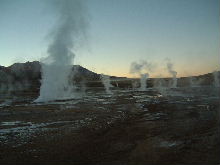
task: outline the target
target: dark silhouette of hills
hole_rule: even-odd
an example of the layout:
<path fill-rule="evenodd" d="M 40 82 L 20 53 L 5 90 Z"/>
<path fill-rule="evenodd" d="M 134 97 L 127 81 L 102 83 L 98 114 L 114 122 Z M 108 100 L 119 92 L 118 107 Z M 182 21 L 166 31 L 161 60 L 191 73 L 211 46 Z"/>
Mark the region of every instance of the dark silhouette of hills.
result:
<path fill-rule="evenodd" d="M 32 62 L 20 63 L 16 63 L 8 67 L 0 66 L 0 81 L 2 82 L 6 81 L 10 79 L 10 81 L 21 81 L 25 80 L 32 81 L 37 81 L 41 79 L 41 65 L 39 61 L 34 61 Z M 79 65 L 73 65 L 73 67 L 72 69 L 74 73 L 76 82 L 77 81 L 84 80 L 99 80 L 100 78 L 100 74 L 95 73 Z"/>
<path fill-rule="evenodd" d="M 39 90 L 41 77 L 41 65 L 39 61 L 34 61 L 32 62 L 20 63 L 16 63 L 8 67 L 0 66 L 0 91 L 4 90 L 9 91 L 31 89 L 35 90 L 35 89 Z M 94 87 L 98 87 L 103 86 L 101 82 L 101 75 L 91 71 L 79 65 L 73 65 L 72 70 L 74 74 L 73 80 L 76 84 L 79 83 L 79 84 L 83 82 L 86 86 Z M 178 78 L 177 86 L 181 87 L 185 86 L 196 85 L 214 85 L 214 73 L 207 73 L 207 74 L 196 76 L 188 77 L 184 77 Z M 132 87 L 131 85 L 133 81 L 138 81 L 138 79 L 132 79 L 124 77 L 120 77 L 110 76 L 113 86 L 122 87 Z M 158 79 L 156 78 L 148 79 L 148 87 L 152 87 L 157 83 Z M 172 78 L 163 78 L 163 81 L 166 87 L 172 80 Z M 220 72 L 217 72 L 217 77 L 220 78 Z"/>
<path fill-rule="evenodd" d="M 3 89 L 8 91 L 18 89 L 34 88 L 38 88 L 40 87 L 41 73 L 41 63 L 38 61 L 32 61 L 34 62 L 19 63 L 15 63 L 12 65 L 7 67 L 1 66 L 0 67 L 0 90 L 4 90 Z M 73 81 L 76 83 L 92 81 L 100 81 L 101 77 L 101 75 L 91 71 L 79 65 L 73 65 L 72 67 L 72 71 L 74 75 Z M 119 79 L 124 77 L 120 77 L 110 76 L 111 79 Z"/>

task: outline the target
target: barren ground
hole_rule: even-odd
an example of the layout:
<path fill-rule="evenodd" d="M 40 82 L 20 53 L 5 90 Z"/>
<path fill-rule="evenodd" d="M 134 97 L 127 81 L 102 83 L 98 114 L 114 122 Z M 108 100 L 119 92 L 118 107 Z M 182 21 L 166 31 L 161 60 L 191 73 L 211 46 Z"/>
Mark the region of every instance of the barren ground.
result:
<path fill-rule="evenodd" d="M 37 95 L 29 92 L 21 96 L 1 96 L 0 105 L 0 164 L 10 163 L 14 164 L 18 163 L 25 164 L 29 163 L 50 164 L 121 164 L 137 165 L 148 164 L 220 164 L 220 149 L 219 96 L 219 88 L 205 87 L 196 87 L 194 88 L 181 88 L 173 89 L 165 95 L 161 95 L 154 89 L 149 89 L 145 92 L 121 89 L 114 89 L 112 95 L 107 95 L 101 88 L 89 88 L 84 97 L 76 99 L 37 104 L 32 102 Z"/>

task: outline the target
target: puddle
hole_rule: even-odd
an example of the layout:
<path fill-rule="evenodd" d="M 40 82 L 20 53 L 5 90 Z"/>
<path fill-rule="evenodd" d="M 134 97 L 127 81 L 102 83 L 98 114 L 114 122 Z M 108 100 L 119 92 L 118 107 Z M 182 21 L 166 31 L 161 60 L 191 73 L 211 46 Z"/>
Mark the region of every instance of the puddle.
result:
<path fill-rule="evenodd" d="M 179 141 L 162 141 L 161 143 L 160 141 L 159 147 L 165 148 L 169 148 L 178 146 L 179 145 L 183 143 Z"/>
<path fill-rule="evenodd" d="M 0 125 L 3 126 L 12 126 L 22 123 L 21 121 L 13 121 L 11 122 L 1 122 Z"/>
<path fill-rule="evenodd" d="M 21 126 L 9 128 L 4 128 L 0 129 L 0 135 L 2 135 L 12 133 L 22 133 L 27 131 L 30 132 L 34 132 L 36 129 L 48 126 L 49 125 L 63 123 L 67 123 L 71 121 L 64 121 L 60 122 L 62 121 L 47 123 L 40 123 L 36 124 L 31 122 L 13 121 L 15 122 L 2 122 L 1 125 L 4 126 L 10 126 L 23 125 L 25 126 Z"/>

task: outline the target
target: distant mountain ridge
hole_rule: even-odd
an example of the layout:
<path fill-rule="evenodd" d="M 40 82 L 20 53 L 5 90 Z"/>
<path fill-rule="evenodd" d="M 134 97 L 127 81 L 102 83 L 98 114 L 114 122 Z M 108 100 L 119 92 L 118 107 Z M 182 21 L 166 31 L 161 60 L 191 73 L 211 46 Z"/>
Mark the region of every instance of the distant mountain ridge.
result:
<path fill-rule="evenodd" d="M 29 84 L 36 86 L 40 86 L 41 74 L 41 62 L 37 61 L 30 62 L 29 61 L 25 63 L 15 63 L 8 67 L 0 66 L 0 89 L 5 88 L 10 88 L 13 86 L 25 86 L 25 84 Z M 73 79 L 77 84 L 77 82 L 94 81 L 99 81 L 101 78 L 101 74 L 98 74 L 87 69 L 79 65 L 73 65 L 72 67 L 72 71 L 74 75 L 74 79 Z M 110 76 L 111 79 L 115 79 L 126 78 L 124 77 L 120 77 Z"/>
<path fill-rule="evenodd" d="M 41 78 L 41 63 L 38 61 L 36 61 L 30 62 L 29 61 L 25 63 L 15 63 L 12 65 L 8 67 L 0 66 L 0 82 L 2 81 L 6 81 L 6 76 L 10 77 L 11 81 L 16 80 L 26 80 L 33 81 L 40 80 Z M 72 69 L 74 73 L 76 81 L 79 81 L 84 79 L 87 80 L 99 80 L 100 78 L 100 74 L 95 73 L 79 65 L 73 65 Z"/>
<path fill-rule="evenodd" d="M 8 67 L 0 66 L 0 91 L 9 91 L 29 89 L 39 90 L 41 83 L 41 63 L 38 61 L 31 62 L 21 63 L 16 63 Z M 94 87 L 98 87 L 102 86 L 101 79 L 101 75 L 91 71 L 79 65 L 72 65 L 72 71 L 74 75 L 73 81 L 77 83 L 83 83 L 87 86 Z M 182 86 L 197 85 L 213 85 L 214 79 L 213 73 L 207 73 L 207 74 L 196 76 L 188 77 L 184 77 L 178 78 L 178 86 Z M 130 78 L 110 76 L 113 85 L 121 87 L 131 87 L 132 81 L 138 81 L 138 79 L 134 79 Z M 172 80 L 172 78 L 150 78 L 147 83 L 150 84 L 147 86 L 151 87 L 158 82 L 159 79 L 163 79 L 166 87 Z M 220 76 L 220 73 L 218 70 L 217 74 L 218 80 Z"/>
<path fill-rule="evenodd" d="M 0 91 L 6 92 L 23 90 L 29 89 L 38 90 L 41 84 L 41 62 L 37 61 L 30 62 L 29 61 L 25 63 L 15 63 L 12 65 L 7 67 L 1 66 L 0 67 Z M 79 65 L 73 65 L 72 70 L 74 74 L 74 81 L 76 82 L 87 81 L 91 81 L 100 80 L 100 74 L 95 73 Z"/>

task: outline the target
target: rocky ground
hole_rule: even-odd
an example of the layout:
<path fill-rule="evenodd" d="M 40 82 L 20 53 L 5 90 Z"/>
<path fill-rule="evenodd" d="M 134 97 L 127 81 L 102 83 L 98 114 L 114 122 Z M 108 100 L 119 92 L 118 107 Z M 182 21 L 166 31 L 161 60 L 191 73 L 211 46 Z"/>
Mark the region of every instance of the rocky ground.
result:
<path fill-rule="evenodd" d="M 48 164 L 119 164 L 139 165 L 146 164 L 220 164 L 220 145 L 219 112 L 220 108 L 219 103 L 219 88 L 203 87 L 197 87 L 195 88 L 178 88 L 166 91 L 162 95 L 154 89 L 149 89 L 146 91 L 125 90 L 115 89 L 112 95 L 107 95 L 104 91 L 97 88 L 89 89 L 83 97 L 76 99 L 38 104 L 33 102 L 35 95 L 30 93 L 19 97 L 2 96 L 0 102 L 0 163 L 23 164 L 31 163 Z"/>

